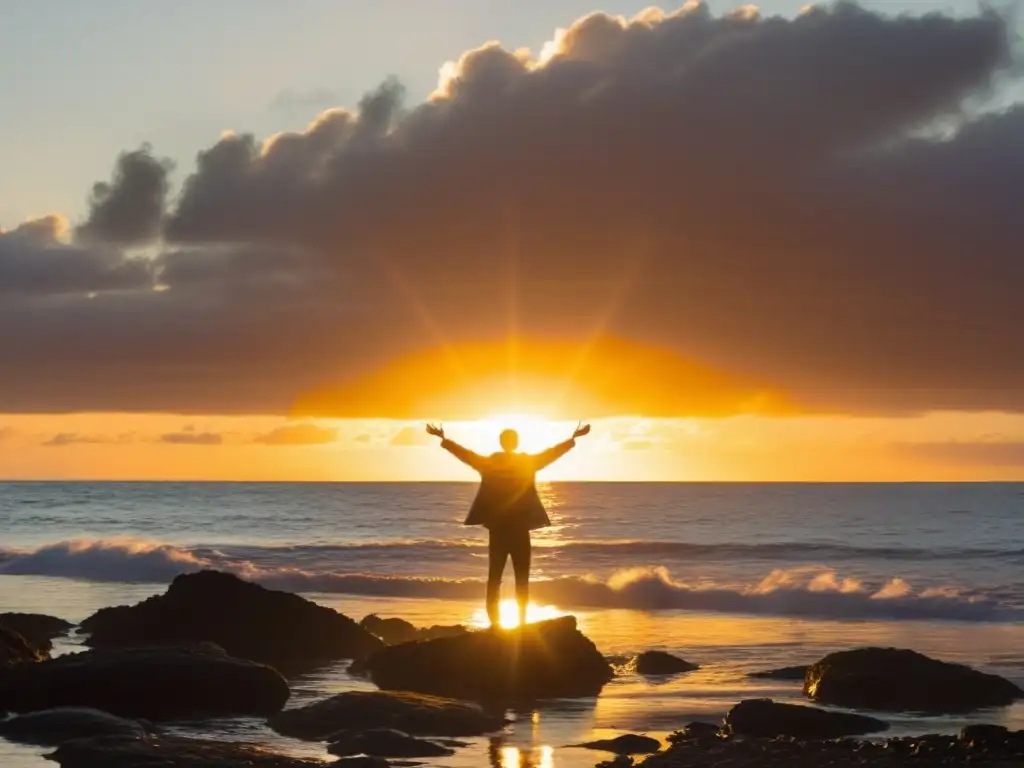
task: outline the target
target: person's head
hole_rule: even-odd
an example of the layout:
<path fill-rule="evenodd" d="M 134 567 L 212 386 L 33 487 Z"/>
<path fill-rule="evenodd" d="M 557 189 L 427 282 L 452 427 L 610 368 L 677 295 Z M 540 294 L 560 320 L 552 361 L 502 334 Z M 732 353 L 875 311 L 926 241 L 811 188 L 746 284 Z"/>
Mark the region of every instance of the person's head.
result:
<path fill-rule="evenodd" d="M 505 429 L 500 433 L 499 440 L 502 449 L 507 452 L 513 452 L 519 447 L 519 437 L 517 432 L 513 429 Z"/>

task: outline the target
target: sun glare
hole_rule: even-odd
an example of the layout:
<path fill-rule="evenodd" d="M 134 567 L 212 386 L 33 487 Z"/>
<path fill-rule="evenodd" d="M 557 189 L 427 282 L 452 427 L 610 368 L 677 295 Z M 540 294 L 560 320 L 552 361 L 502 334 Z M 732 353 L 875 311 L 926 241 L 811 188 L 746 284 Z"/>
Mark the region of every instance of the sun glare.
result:
<path fill-rule="evenodd" d="M 520 450 L 528 452 L 540 451 L 570 437 L 573 425 L 551 420 L 540 416 L 526 413 L 503 413 L 492 415 L 477 422 L 475 426 L 481 433 L 480 438 L 495 440 L 502 430 L 513 429 L 520 435 Z"/>
<path fill-rule="evenodd" d="M 531 602 L 527 608 L 527 624 L 557 618 L 565 614 L 553 605 L 538 605 Z M 500 604 L 500 624 L 502 628 L 511 629 L 519 626 L 518 607 L 514 599 L 505 599 Z M 473 626 L 484 628 L 488 627 L 490 623 L 485 609 L 481 608 L 474 612 L 471 622 Z"/>
<path fill-rule="evenodd" d="M 514 746 L 502 746 L 499 753 L 499 762 L 497 768 L 553 768 L 554 764 L 553 757 L 554 751 L 551 746 L 545 745 L 540 747 L 536 762 L 527 753 Z"/>

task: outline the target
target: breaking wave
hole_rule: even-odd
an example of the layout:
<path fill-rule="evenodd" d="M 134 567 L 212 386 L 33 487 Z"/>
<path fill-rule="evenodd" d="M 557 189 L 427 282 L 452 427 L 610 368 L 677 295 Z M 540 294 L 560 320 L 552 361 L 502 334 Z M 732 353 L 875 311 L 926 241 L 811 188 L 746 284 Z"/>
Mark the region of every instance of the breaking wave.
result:
<path fill-rule="evenodd" d="M 532 589 L 536 600 L 566 608 L 612 608 L 650 610 L 680 610 L 829 619 L 924 620 L 980 622 L 1024 622 L 1024 607 L 981 593 L 951 588 L 916 590 L 900 577 L 875 584 L 843 577 L 832 568 L 811 565 L 775 569 L 758 582 L 745 585 L 703 584 L 695 585 L 676 580 L 667 568 L 660 566 L 630 568 L 617 571 L 609 578 L 566 576 L 537 581 Z M 98 581 L 165 583 L 179 574 L 209 568 L 225 570 L 274 588 L 300 592 L 439 599 L 479 599 L 482 584 L 477 579 L 454 579 L 339 572 L 304 564 L 302 556 L 295 558 L 301 565 L 281 565 L 268 562 L 269 558 L 245 556 L 268 548 L 236 548 L 233 553 L 207 547 L 189 547 L 127 539 L 61 541 L 26 550 L 0 549 L 0 574 L 49 576 Z M 404 544 L 377 544 L 353 546 L 424 546 L 423 541 Z M 309 547 L 299 547 L 295 554 L 308 556 Z M 286 548 L 275 548 L 278 564 Z M 436 542 L 439 547 L 460 546 Z"/>
<path fill-rule="evenodd" d="M 687 542 L 636 540 L 583 540 L 551 542 L 540 538 L 534 542 L 535 552 L 541 556 L 562 552 L 585 557 L 596 555 L 623 558 L 635 556 L 693 560 L 778 560 L 785 561 L 816 560 L 934 560 L 939 559 L 1002 560 L 1024 564 L 1024 549 L 887 547 L 862 547 L 831 543 L 787 542 L 744 543 L 740 542 L 704 544 Z M 372 541 L 337 544 L 267 545 L 229 545 L 231 552 L 253 559 L 286 559 L 300 561 L 326 560 L 347 555 L 394 555 L 419 558 L 449 558 L 454 553 L 486 553 L 486 545 L 482 540 L 421 539 Z M 132 538 L 106 538 L 99 542 L 131 548 L 140 541 Z M 59 543 L 73 547 L 82 543 L 96 544 L 94 539 Z M 14 552 L 0 548 L 0 563 Z M 211 547 L 190 547 L 191 551 L 216 550 Z M 143 542 L 149 549 L 162 546 Z"/>

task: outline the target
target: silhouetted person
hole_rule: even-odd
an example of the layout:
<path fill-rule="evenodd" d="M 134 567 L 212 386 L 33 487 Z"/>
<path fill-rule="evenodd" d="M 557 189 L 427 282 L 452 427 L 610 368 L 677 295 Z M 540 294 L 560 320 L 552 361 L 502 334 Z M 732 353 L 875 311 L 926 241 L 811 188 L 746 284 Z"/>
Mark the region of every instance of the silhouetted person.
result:
<path fill-rule="evenodd" d="M 493 628 L 500 624 L 500 588 L 506 561 L 511 556 L 515 576 L 520 625 L 525 625 L 529 594 L 529 575 L 531 559 L 530 531 L 550 525 L 550 520 L 536 489 L 535 474 L 574 448 L 576 438 L 589 434 L 590 425 L 578 426 L 571 438 L 538 454 L 517 453 L 519 438 L 515 430 L 505 429 L 500 436 L 501 451 L 484 457 L 446 438 L 442 427 L 427 424 L 427 432 L 442 439 L 441 446 L 481 474 L 481 484 L 464 524 L 485 526 L 489 531 L 489 567 L 486 600 L 487 613 Z"/>

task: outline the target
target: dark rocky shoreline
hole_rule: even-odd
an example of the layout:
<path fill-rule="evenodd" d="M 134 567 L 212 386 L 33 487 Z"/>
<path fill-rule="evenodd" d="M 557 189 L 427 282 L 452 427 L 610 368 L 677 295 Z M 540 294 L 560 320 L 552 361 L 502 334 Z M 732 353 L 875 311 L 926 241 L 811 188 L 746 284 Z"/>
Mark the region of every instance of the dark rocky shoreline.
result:
<path fill-rule="evenodd" d="M 136 605 L 101 609 L 78 628 L 92 649 L 50 660 L 53 639 L 73 629 L 70 623 L 40 614 L 0 614 L 0 711 L 27 713 L 0 721 L 0 738 L 57 747 L 50 757 L 66 768 L 165 768 L 324 765 L 318 760 L 288 758 L 253 745 L 171 736 L 160 727 L 160 719 L 252 714 L 268 717 L 268 725 L 282 734 L 324 743 L 325 752 L 348 756 L 333 765 L 387 765 L 386 758 L 446 756 L 466 745 L 451 738 L 500 733 L 506 726 L 505 710 L 512 705 L 543 707 L 548 699 L 596 696 L 616 674 L 668 676 L 692 673 L 699 665 L 658 651 L 646 651 L 614 667 L 579 630 L 571 615 L 512 630 L 470 630 L 459 626 L 419 629 L 401 620 L 367 616 L 361 623 L 295 595 L 266 589 L 223 573 L 202 572 L 177 577 L 165 593 Z M 1024 691 L 1008 680 L 902 649 L 862 648 L 830 654 L 809 666 L 770 670 L 756 676 L 801 682 L 807 700 L 858 711 L 849 712 L 756 699 L 739 702 L 721 723 L 694 723 L 672 734 L 668 748 L 658 751 L 655 739 L 630 734 L 581 746 L 621 754 L 599 765 L 661 768 L 771 766 L 1024 765 L 1024 733 L 983 725 L 968 726 L 960 735 L 862 739 L 886 731 L 885 712 L 965 713 L 1024 699 Z M 286 710 L 291 676 L 342 659 L 354 659 L 351 674 L 368 676 L 381 690 L 345 693 Z"/>
<path fill-rule="evenodd" d="M 750 768 L 755 766 L 853 768 L 857 766 L 982 766 L 1000 768 L 1024 765 L 1024 732 L 1011 732 L 997 726 L 968 726 L 958 736 L 938 735 L 871 740 L 845 739 L 818 741 L 803 741 L 787 737 L 768 739 L 726 737 L 708 734 L 706 727 L 673 733 L 669 749 L 645 759 L 641 764 L 649 768 Z M 634 765 L 629 759 L 621 757 L 598 764 L 616 768 Z"/>
<path fill-rule="evenodd" d="M 853 768 L 872 766 L 883 768 L 941 766 L 982 766 L 986 768 L 1007 768 L 1024 764 L 1024 735 L 993 726 L 970 726 L 960 736 L 940 735 L 895 738 L 879 741 L 849 739 L 806 741 L 785 737 L 772 738 L 731 737 L 718 732 L 714 724 L 696 723 L 671 736 L 669 748 L 648 757 L 623 755 L 594 763 L 599 768 L 629 768 L 636 765 L 651 768 Z M 254 744 L 159 736 L 126 737 L 117 735 L 75 740 L 64 743 L 48 756 L 63 768 L 267 768 L 318 768 L 327 764 L 321 760 L 278 755 Z M 410 764 L 399 760 L 354 758 L 353 762 L 330 763 L 341 768 L 346 765 L 380 766 Z M 407 737 L 403 740 L 387 740 L 385 744 L 438 743 Z M 422 754 L 451 754 L 451 748 Z M 451 747 L 462 746 L 456 741 L 443 741 Z M 431 765 L 420 757 L 415 764 Z M 355 738 L 373 737 L 371 732 Z"/>

